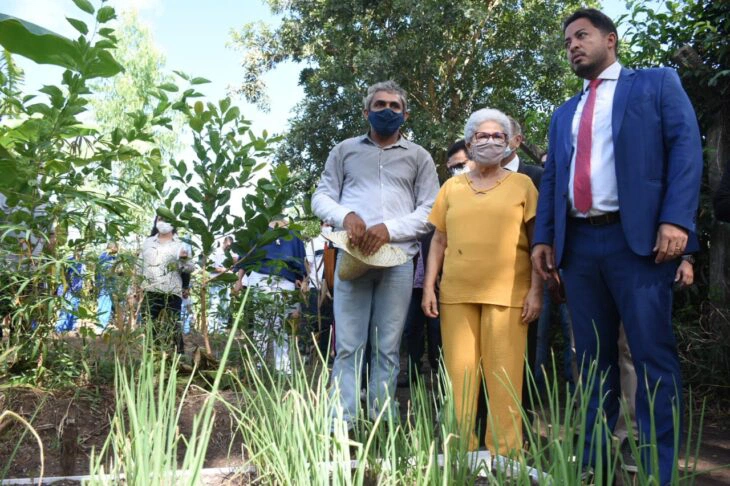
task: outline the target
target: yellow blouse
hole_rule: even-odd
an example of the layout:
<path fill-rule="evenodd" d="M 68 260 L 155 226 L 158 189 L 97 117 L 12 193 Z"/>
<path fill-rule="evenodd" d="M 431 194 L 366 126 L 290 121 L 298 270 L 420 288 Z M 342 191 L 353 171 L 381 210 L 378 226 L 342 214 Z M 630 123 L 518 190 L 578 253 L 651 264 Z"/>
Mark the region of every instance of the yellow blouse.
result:
<path fill-rule="evenodd" d="M 440 302 L 445 304 L 468 303 L 490 304 L 511 307 L 522 307 L 531 282 L 530 244 L 528 240 L 527 225 L 535 216 L 538 193 L 529 177 L 518 173 L 511 173 L 490 190 L 477 192 L 471 187 L 466 174 L 451 178 L 440 189 L 428 220 L 440 231 L 446 234 L 447 242 L 440 285 Z"/>

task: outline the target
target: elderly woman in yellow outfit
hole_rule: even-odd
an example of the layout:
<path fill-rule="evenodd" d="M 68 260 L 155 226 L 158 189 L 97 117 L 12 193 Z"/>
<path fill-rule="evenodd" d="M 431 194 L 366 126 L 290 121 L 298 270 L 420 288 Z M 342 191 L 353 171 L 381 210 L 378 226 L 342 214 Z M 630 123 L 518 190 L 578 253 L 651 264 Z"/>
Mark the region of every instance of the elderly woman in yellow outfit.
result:
<path fill-rule="evenodd" d="M 478 391 L 483 379 L 486 384 L 489 404 L 486 444 L 491 453 L 507 454 L 521 450 L 522 418 L 519 410 L 528 323 L 538 318 L 541 306 L 542 281 L 531 266 L 530 247 L 538 194 L 531 180 L 525 175 L 504 170 L 499 163 L 509 154 L 508 141 L 511 137 L 509 120 L 501 111 L 482 108 L 471 115 L 465 126 L 465 138 L 470 156 L 477 166 L 468 173 L 450 178 L 442 187 L 433 206 L 429 219 L 435 228 L 428 259 L 423 292 L 422 308 L 427 316 L 436 317 L 440 313 L 435 290 L 437 278 L 442 273 L 439 289 L 441 327 L 445 367 L 453 387 L 455 409 L 463 437 L 468 438 L 470 449 L 478 449 L 478 440 L 473 432 Z"/>

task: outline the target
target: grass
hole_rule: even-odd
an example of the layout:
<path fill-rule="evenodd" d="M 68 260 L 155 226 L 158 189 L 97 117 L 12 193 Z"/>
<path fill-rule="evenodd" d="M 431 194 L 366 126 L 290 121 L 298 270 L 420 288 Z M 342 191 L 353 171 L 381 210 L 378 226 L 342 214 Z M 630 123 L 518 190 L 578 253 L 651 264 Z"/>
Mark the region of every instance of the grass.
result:
<path fill-rule="evenodd" d="M 420 378 L 413 385 L 403 418 L 395 407 L 385 406 L 379 415 L 371 420 L 360 413 L 350 431 L 342 418 L 337 389 L 329 387 L 329 371 L 322 355 L 306 365 L 292 339 L 292 374 L 274 372 L 251 343 L 240 350 L 240 356 L 232 356 L 233 345 L 246 310 L 244 297 L 217 367 L 208 385 L 205 402 L 194 417 L 192 433 L 185 437 L 179 430 L 181 410 L 186 397 L 196 386 L 192 375 L 184 379 L 179 374 L 180 357 L 162 354 L 146 342 L 138 359 L 129 350 L 115 359 L 114 374 L 117 403 L 108 438 L 102 448 L 91 455 L 91 485 L 126 483 L 132 485 L 199 485 L 214 421 L 214 405 L 221 402 L 233 419 L 233 432 L 242 436 L 245 447 L 244 460 L 256 470 L 250 479 L 253 484 L 332 484 L 354 486 L 377 484 L 459 485 L 480 484 L 522 484 L 581 485 L 583 447 L 588 419 L 587 406 L 590 388 L 603 385 L 603 378 L 591 368 L 584 383 L 572 390 L 551 379 L 544 394 L 538 394 L 531 375 L 527 381 L 538 412 L 534 415 L 521 412 L 530 447 L 517 457 L 488 457 L 471 454 L 459 433 L 450 385 L 441 372 L 430 390 Z M 704 414 L 695 415 L 690 408 L 688 441 L 684 446 L 686 472 L 682 484 L 694 484 Z M 604 452 L 608 461 L 594 470 L 596 484 L 622 476 L 620 455 L 612 447 Z M 592 441 L 599 448 L 606 436 L 610 445 L 610 433 L 604 419 L 599 414 Z M 635 480 L 638 484 L 655 484 L 648 467 L 640 467 Z M 234 392 L 224 396 L 219 392 L 224 379 Z M 640 448 L 635 438 L 630 439 L 635 456 Z M 239 372 L 232 372 L 228 365 L 241 362 Z M 656 446 L 651 444 L 652 456 L 656 462 Z M 675 411 L 675 426 L 680 418 Z"/>

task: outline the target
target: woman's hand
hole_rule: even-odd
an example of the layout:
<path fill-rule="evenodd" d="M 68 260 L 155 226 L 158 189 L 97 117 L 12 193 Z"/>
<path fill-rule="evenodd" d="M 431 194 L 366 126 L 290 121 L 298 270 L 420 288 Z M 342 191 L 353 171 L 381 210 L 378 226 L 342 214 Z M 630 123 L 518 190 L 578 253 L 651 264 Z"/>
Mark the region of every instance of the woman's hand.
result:
<path fill-rule="evenodd" d="M 422 309 L 425 315 L 430 318 L 435 318 L 439 316 L 438 307 L 438 303 L 434 288 L 432 287 L 424 287 L 423 291 L 422 304 L 421 302 Z"/>
<path fill-rule="evenodd" d="M 522 318 L 523 323 L 528 324 L 538 319 L 542 308 L 542 288 L 531 288 L 526 297 L 523 305 Z"/>

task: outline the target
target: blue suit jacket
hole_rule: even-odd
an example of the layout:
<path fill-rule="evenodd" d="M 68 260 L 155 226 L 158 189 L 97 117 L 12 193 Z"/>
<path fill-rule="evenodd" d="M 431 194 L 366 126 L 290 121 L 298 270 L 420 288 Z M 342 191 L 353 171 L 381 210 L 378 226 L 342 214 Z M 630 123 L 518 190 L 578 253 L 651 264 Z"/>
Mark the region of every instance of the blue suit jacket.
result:
<path fill-rule="evenodd" d="M 621 222 L 628 245 L 636 254 L 646 256 L 652 254 L 659 223 L 670 223 L 686 229 L 691 233 L 686 253 L 697 251 L 698 245 L 694 231 L 703 163 L 701 141 L 696 115 L 675 71 L 668 68 L 637 70 L 623 68 L 618 79 L 613 102 L 612 123 L 613 140 Z M 569 206 L 568 191 L 572 153 L 571 132 L 572 122 L 580 97 L 579 93 L 559 107 L 554 113 L 550 124 L 548 153 L 540 189 L 533 244 L 553 244 L 557 266 L 562 259 Z"/>

